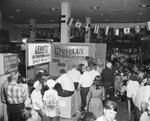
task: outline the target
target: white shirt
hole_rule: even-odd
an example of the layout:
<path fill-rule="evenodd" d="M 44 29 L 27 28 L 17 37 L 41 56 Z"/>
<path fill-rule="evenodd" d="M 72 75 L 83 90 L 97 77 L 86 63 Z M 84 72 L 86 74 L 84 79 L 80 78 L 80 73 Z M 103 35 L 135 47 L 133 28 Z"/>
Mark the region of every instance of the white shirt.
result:
<path fill-rule="evenodd" d="M 137 94 L 135 98 L 135 103 L 134 103 L 138 108 L 141 112 L 141 104 L 144 100 L 144 102 L 148 102 L 148 100 L 150 96 L 150 86 L 146 85 L 148 86 L 142 86 L 138 89 Z"/>
<path fill-rule="evenodd" d="M 138 88 L 139 90 L 140 84 L 136 81 L 129 80 L 129 81 L 126 88 L 127 93 L 127 97 L 132 98 L 134 104 L 135 101 L 135 98 Z"/>
<path fill-rule="evenodd" d="M 79 83 L 80 84 L 83 86 L 81 87 L 90 87 L 93 83 L 93 79 L 90 72 L 85 72 L 80 76 Z"/>
<path fill-rule="evenodd" d="M 74 82 L 79 82 L 79 77 L 80 79 L 81 74 L 78 70 L 74 69 L 72 69 L 68 71 L 67 74 L 72 80 Z"/>
<path fill-rule="evenodd" d="M 93 80 L 95 79 L 95 77 L 99 75 L 100 77 L 100 73 L 99 72 L 95 70 L 91 70 L 90 72 Z"/>
<path fill-rule="evenodd" d="M 97 119 L 96 121 L 107 121 L 105 117 L 104 119 L 104 115 L 98 118 Z M 115 119 L 112 121 L 117 121 Z"/>
<path fill-rule="evenodd" d="M 58 107 L 57 106 L 58 98 L 59 100 L 58 94 L 56 90 L 50 89 L 52 90 L 49 90 L 45 91 L 44 96 L 43 94 L 43 99 L 47 106 L 44 107 L 46 107 L 45 111 L 47 115 L 47 116 L 54 117 L 57 115 L 56 112 Z M 47 109 L 50 108 L 48 106 L 50 105 L 55 107 L 51 109 Z"/>
<path fill-rule="evenodd" d="M 146 112 L 143 112 L 140 118 L 140 121 L 150 121 L 150 116 L 147 115 L 149 114 L 145 111 Z"/>
<path fill-rule="evenodd" d="M 37 102 L 42 108 L 43 106 L 43 104 L 41 91 L 32 90 L 34 91 L 31 93 L 31 98 L 33 109 L 37 110 L 41 109 L 34 103 Z"/>
<path fill-rule="evenodd" d="M 55 81 L 61 84 L 63 90 L 72 91 L 74 91 L 75 90 L 73 81 L 72 81 L 70 77 L 66 74 L 66 73 L 62 75 Z"/>

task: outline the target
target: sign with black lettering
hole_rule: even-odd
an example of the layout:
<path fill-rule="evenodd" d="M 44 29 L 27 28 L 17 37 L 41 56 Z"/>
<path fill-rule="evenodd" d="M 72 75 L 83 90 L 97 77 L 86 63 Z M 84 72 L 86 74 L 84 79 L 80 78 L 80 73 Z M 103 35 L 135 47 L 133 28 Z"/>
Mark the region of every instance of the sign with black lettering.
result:
<path fill-rule="evenodd" d="M 89 55 L 89 47 L 87 46 L 68 46 L 64 45 L 66 46 L 61 45 L 63 46 L 55 45 L 54 50 L 54 56 L 57 57 L 72 58 L 73 59 L 79 57 L 77 58 L 84 57 L 85 57 Z"/>
<path fill-rule="evenodd" d="M 28 44 L 28 66 L 31 66 L 44 63 L 51 61 L 51 47 L 49 43 L 43 43 L 37 44 L 32 43 Z"/>
<path fill-rule="evenodd" d="M 4 63 L 4 74 L 7 74 L 13 71 L 18 70 L 18 56 L 16 55 L 7 55 L 9 56 L 4 56 L 3 60 L 4 59 L 3 61 Z"/>

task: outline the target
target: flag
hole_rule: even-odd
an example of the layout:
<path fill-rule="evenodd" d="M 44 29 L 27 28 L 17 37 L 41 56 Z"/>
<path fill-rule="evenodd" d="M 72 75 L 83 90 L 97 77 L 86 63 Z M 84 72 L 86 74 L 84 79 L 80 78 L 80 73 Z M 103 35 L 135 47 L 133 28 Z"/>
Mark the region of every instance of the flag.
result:
<path fill-rule="evenodd" d="M 139 25 L 136 25 L 135 28 L 135 33 L 140 33 L 140 29 L 141 29 Z"/>
<path fill-rule="evenodd" d="M 147 31 L 150 31 L 150 21 L 148 21 L 147 24 Z"/>
<path fill-rule="evenodd" d="M 90 28 L 90 24 L 88 23 L 86 23 L 86 26 L 84 26 L 86 33 Z"/>
<path fill-rule="evenodd" d="M 77 21 L 76 20 L 75 27 L 80 28 L 81 28 L 81 22 Z"/>
<path fill-rule="evenodd" d="M 105 35 L 107 35 L 109 30 L 109 26 L 106 26 L 105 31 Z"/>
<path fill-rule="evenodd" d="M 130 34 L 130 28 L 124 28 L 124 34 L 126 35 Z"/>
<path fill-rule="evenodd" d="M 98 25 L 94 25 L 94 33 L 97 34 L 99 33 L 99 30 L 100 26 Z"/>
<path fill-rule="evenodd" d="M 74 19 L 70 17 L 68 20 L 67 24 L 70 26 L 71 26 L 74 20 Z"/>
<path fill-rule="evenodd" d="M 117 26 L 114 31 L 114 35 L 118 36 L 119 34 L 119 28 Z"/>

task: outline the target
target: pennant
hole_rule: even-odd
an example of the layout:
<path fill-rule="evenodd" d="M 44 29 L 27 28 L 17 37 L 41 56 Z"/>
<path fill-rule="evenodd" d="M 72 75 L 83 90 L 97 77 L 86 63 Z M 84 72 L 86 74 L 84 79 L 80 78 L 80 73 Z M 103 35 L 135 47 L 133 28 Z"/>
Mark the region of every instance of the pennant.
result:
<path fill-rule="evenodd" d="M 150 20 L 149 22 L 148 20 L 147 24 L 146 28 L 147 26 L 147 31 L 150 31 Z"/>
<path fill-rule="evenodd" d="M 124 28 L 124 34 L 126 35 L 130 34 L 130 28 Z"/>
<path fill-rule="evenodd" d="M 86 23 L 86 26 L 84 26 L 86 33 L 90 28 L 90 24 Z"/>
<path fill-rule="evenodd" d="M 136 25 L 135 28 L 135 33 L 140 33 L 140 29 L 141 29 L 139 25 Z"/>
<path fill-rule="evenodd" d="M 105 31 L 105 35 L 107 35 L 109 30 L 109 26 L 106 26 Z"/>
<path fill-rule="evenodd" d="M 119 36 L 119 28 L 117 26 L 114 31 L 114 35 Z"/>
<path fill-rule="evenodd" d="M 75 23 L 75 27 L 80 28 L 81 28 L 81 22 L 76 21 L 78 22 Z"/>
<path fill-rule="evenodd" d="M 70 26 L 71 26 L 74 20 L 74 19 L 70 17 L 68 20 L 67 24 Z"/>
<path fill-rule="evenodd" d="M 100 26 L 98 25 L 94 25 L 94 33 L 97 34 L 99 33 L 99 30 Z"/>
<path fill-rule="evenodd" d="M 61 23 L 66 23 L 66 15 L 61 15 Z"/>

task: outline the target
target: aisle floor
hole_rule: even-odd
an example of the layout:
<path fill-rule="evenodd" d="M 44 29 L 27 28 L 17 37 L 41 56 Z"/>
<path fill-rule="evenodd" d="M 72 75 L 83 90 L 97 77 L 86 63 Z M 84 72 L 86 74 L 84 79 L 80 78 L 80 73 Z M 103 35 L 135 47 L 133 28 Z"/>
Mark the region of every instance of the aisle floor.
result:
<path fill-rule="evenodd" d="M 127 106 L 126 102 L 120 101 L 115 101 L 117 102 L 119 106 L 119 110 L 117 114 L 116 119 L 118 121 L 134 121 L 134 116 L 132 113 L 131 118 L 132 119 L 128 119 L 126 116 L 127 112 Z M 80 113 L 78 110 L 76 116 L 72 117 L 71 119 L 61 118 L 60 117 L 60 121 L 77 121 L 78 117 L 80 114 Z"/>

